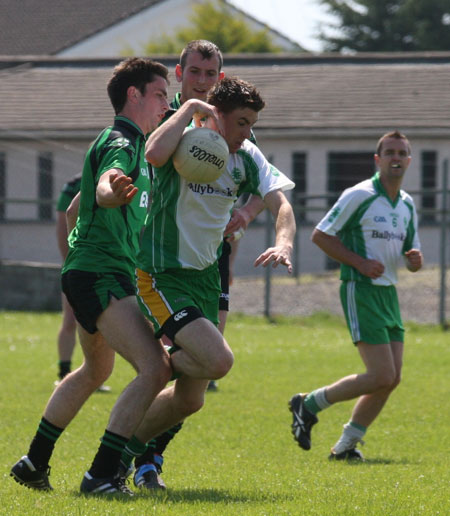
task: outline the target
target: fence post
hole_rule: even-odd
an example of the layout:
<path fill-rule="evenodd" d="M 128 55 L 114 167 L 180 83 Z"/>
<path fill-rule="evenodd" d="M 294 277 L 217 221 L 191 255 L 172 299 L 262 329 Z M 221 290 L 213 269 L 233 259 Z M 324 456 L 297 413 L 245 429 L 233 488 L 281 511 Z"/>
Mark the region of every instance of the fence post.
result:
<path fill-rule="evenodd" d="M 443 197 L 442 202 L 441 233 L 440 244 L 440 296 L 439 319 L 442 329 L 446 330 L 448 327 L 446 320 L 446 277 L 447 259 L 446 255 L 447 239 L 447 218 L 448 211 L 447 204 L 448 192 L 447 194 L 448 184 L 448 159 L 445 159 L 443 163 L 442 192 Z"/>
<path fill-rule="evenodd" d="M 271 284 L 272 268 L 269 264 L 265 269 L 265 282 L 264 305 L 264 314 L 267 319 L 271 320 L 271 308 L 270 304 L 271 288 Z M 270 210 L 266 209 L 265 211 L 266 215 L 266 222 L 265 226 L 266 232 L 265 231 L 266 237 L 266 249 L 272 246 L 272 218 Z"/>
<path fill-rule="evenodd" d="M 296 283 L 299 284 L 300 278 L 300 222 L 299 224 L 300 219 L 300 215 L 295 210 L 294 212 L 296 224 L 296 233 L 294 239 L 293 262 L 293 269 L 294 275 L 296 279 Z"/>

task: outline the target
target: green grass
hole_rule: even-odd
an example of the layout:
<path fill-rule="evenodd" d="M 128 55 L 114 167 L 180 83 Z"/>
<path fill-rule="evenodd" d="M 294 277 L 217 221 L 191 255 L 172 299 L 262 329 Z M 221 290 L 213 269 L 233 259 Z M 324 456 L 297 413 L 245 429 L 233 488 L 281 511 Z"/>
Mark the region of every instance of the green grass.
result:
<path fill-rule="evenodd" d="M 205 409 L 190 418 L 165 453 L 164 477 L 169 489 L 164 495 L 141 493 L 131 499 L 102 499 L 81 497 L 78 492 L 79 484 L 96 451 L 110 411 L 118 393 L 132 377 L 131 368 L 119 357 L 109 383 L 113 389 L 113 394 L 94 394 L 58 442 L 52 460 L 51 481 L 56 490 L 51 493 L 34 492 L 18 485 L 8 476 L 11 465 L 26 452 L 52 388 L 56 373 L 56 336 L 60 315 L 2 312 L 0 316 L 0 371 L 2 386 L 0 393 L 1 478 L 0 497 L 0 515 L 127 515 L 238 516 L 327 515 L 444 515 L 450 513 L 449 452 L 450 448 L 449 385 L 449 353 L 450 335 L 433 326 L 408 325 L 403 381 L 367 435 L 363 451 L 368 461 L 362 464 L 330 463 L 327 459 L 330 446 L 336 441 L 351 411 L 352 402 L 337 405 L 320 414 L 320 423 L 313 429 L 313 447 L 308 453 L 301 450 L 292 439 L 287 401 L 293 393 L 327 384 L 347 374 L 361 370 L 360 360 L 341 319 L 321 314 L 305 319 L 278 319 L 275 325 L 258 318 L 231 315 L 226 335 L 235 353 L 235 365 L 229 375 L 219 382 L 219 392 L 207 394 Z M 75 363 L 81 362 L 80 351 L 77 347 Z"/>

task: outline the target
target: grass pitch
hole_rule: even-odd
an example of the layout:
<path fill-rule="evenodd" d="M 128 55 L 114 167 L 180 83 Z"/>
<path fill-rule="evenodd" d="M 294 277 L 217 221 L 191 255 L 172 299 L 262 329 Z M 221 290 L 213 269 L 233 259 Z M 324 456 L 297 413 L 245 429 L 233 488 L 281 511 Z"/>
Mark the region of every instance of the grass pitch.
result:
<path fill-rule="evenodd" d="M 305 319 L 278 319 L 276 324 L 269 324 L 262 319 L 231 315 L 225 334 L 235 353 L 235 364 L 229 375 L 219 382 L 219 392 L 208 393 L 204 409 L 189 419 L 166 451 L 163 476 L 169 489 L 164 494 L 139 493 L 132 499 L 103 499 L 82 497 L 78 490 L 82 476 L 95 454 L 111 408 L 118 394 L 133 375 L 130 367 L 119 357 L 109 383 L 114 391 L 110 394 L 94 394 L 57 443 L 51 463 L 51 482 L 55 489 L 51 494 L 31 491 L 16 483 L 8 476 L 11 465 L 27 451 L 56 378 L 56 337 L 60 315 L 2 312 L 0 316 L 1 438 L 1 460 L 0 515 L 47 515 L 226 516 L 381 515 L 444 515 L 450 513 L 450 476 L 449 472 L 450 428 L 449 334 L 433 326 L 408 325 L 402 382 L 377 420 L 368 431 L 363 451 L 368 461 L 362 464 L 333 463 L 327 460 L 329 450 L 340 435 L 342 425 L 349 420 L 352 402 L 339 404 L 321 413 L 312 433 L 313 448 L 306 453 L 297 446 L 290 432 L 291 417 L 286 404 L 294 392 L 310 390 L 362 369 L 358 354 L 351 343 L 342 319 L 321 314 Z M 77 347 L 74 363 L 80 363 L 81 355 Z"/>

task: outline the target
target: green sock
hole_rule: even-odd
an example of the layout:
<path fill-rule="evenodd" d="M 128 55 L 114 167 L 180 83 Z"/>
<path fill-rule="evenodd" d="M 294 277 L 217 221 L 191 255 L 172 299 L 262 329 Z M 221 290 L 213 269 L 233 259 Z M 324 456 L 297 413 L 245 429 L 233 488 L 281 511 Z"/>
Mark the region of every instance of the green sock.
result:
<path fill-rule="evenodd" d="M 135 457 L 138 457 L 144 453 L 147 449 L 147 444 L 142 442 L 133 435 L 128 442 L 125 447 L 123 451 L 122 450 L 121 461 L 122 465 L 128 469 L 132 462 Z"/>
<path fill-rule="evenodd" d="M 319 406 L 317 404 L 314 398 L 314 392 L 310 393 L 304 400 L 304 405 L 307 410 L 313 414 L 317 414 L 321 410 Z"/>
<path fill-rule="evenodd" d="M 308 394 L 304 402 L 305 407 L 310 413 L 316 414 L 322 410 L 329 407 L 331 405 L 328 401 L 326 397 L 326 391 L 327 387 L 322 387 L 315 390 Z"/>
<path fill-rule="evenodd" d="M 358 430 L 364 434 L 366 433 L 367 427 L 364 426 L 360 424 L 356 423 L 352 421 L 351 420 L 348 424 L 352 427 Z"/>

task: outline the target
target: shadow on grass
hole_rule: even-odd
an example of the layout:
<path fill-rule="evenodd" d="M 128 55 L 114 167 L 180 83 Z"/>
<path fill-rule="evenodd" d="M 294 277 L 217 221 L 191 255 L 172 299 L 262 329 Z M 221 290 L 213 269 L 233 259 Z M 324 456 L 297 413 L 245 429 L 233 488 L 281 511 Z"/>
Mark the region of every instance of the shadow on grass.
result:
<path fill-rule="evenodd" d="M 168 501 L 175 502 L 193 503 L 200 502 L 221 503 L 225 502 L 230 503 L 261 502 L 273 502 L 279 500 L 286 500 L 286 494 L 280 495 L 269 492 L 255 492 L 255 493 L 221 489 L 210 488 L 192 489 L 186 488 L 184 489 L 169 489 L 166 493 L 166 497 Z"/>
<path fill-rule="evenodd" d="M 155 501 L 178 503 L 196 503 L 200 502 L 209 503 L 225 503 L 269 502 L 286 501 L 286 493 L 280 494 L 258 492 L 254 493 L 232 492 L 228 490 L 210 488 L 194 489 L 187 488 L 185 489 L 170 489 L 166 491 L 135 490 L 135 496 L 131 497 L 123 494 L 112 494 L 108 495 L 94 494 L 86 494 L 78 492 L 73 493 L 75 497 L 81 498 L 108 499 L 123 503 L 132 503 L 136 500 L 147 499 L 150 497 Z"/>
<path fill-rule="evenodd" d="M 410 465 L 414 463 L 409 460 L 405 458 L 401 459 L 377 458 L 367 458 L 363 461 L 355 460 L 329 461 L 338 464 L 344 464 L 349 466 L 358 467 L 366 467 L 372 465 Z"/>
<path fill-rule="evenodd" d="M 401 459 L 378 458 L 369 459 L 365 458 L 365 464 L 370 465 L 379 465 L 377 464 L 386 465 L 410 465 L 414 463 L 405 458 Z"/>

